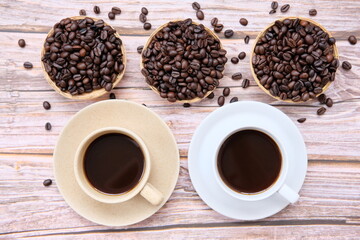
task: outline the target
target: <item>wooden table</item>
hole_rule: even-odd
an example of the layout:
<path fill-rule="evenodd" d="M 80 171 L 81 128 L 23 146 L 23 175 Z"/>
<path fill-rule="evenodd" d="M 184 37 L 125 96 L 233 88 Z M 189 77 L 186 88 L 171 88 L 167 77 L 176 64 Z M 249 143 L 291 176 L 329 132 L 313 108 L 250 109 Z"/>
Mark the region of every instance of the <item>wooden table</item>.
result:
<path fill-rule="evenodd" d="M 154 239 L 212 239 L 216 238 L 247 239 L 359 239 L 360 235 L 360 43 L 352 47 L 346 40 L 351 33 L 360 38 L 360 1 L 354 0 L 333 1 L 329 0 L 306 1 L 302 0 L 287 0 L 291 5 L 289 13 L 269 15 L 271 1 L 244 1 L 224 0 L 199 1 L 205 14 L 205 20 L 201 22 L 209 27 L 211 18 L 216 16 L 226 27 L 235 30 L 234 38 L 226 39 L 220 34 L 229 59 L 243 50 L 249 55 L 237 65 L 227 62 L 225 76 L 215 93 L 218 97 L 226 86 L 231 87 L 231 95 L 226 99 L 227 105 L 231 97 L 236 96 L 241 100 L 253 100 L 271 104 L 286 113 L 299 128 L 305 140 L 308 151 L 309 163 L 307 175 L 298 202 L 271 217 L 256 221 L 237 221 L 221 215 L 212 210 L 199 198 L 190 181 L 187 164 L 187 151 L 194 130 L 208 114 L 218 108 L 216 101 L 207 99 L 184 109 L 181 104 L 171 104 L 160 98 L 149 89 L 140 73 L 139 64 L 140 57 L 135 48 L 144 44 L 151 32 L 143 29 L 138 17 L 141 7 L 145 6 L 149 9 L 148 19 L 154 30 L 162 24 L 173 19 L 196 17 L 190 1 L 95 1 L 61 1 L 0 0 L 0 44 L 0 238 L 8 239 L 33 237 L 37 239 L 47 238 L 60 239 L 89 238 Z M 46 34 L 55 23 L 65 17 L 78 15 L 79 10 L 84 8 L 90 16 L 95 16 L 92 9 L 95 4 L 99 5 L 102 11 L 99 16 L 114 26 L 120 33 L 127 49 L 128 67 L 124 78 L 114 91 L 118 99 L 125 99 L 145 104 L 162 117 L 174 133 L 181 153 L 181 169 L 176 189 L 167 203 L 153 216 L 137 224 L 119 228 L 107 227 L 95 224 L 79 216 L 65 202 L 54 182 L 49 188 L 42 185 L 43 179 L 54 179 L 52 154 L 60 132 L 72 116 L 81 109 L 95 102 L 107 99 L 108 95 L 89 101 L 74 101 L 66 99 L 55 92 L 45 80 L 40 65 L 40 50 Z M 310 8 L 317 8 L 318 14 L 313 19 L 325 26 L 336 38 L 341 60 L 349 60 L 354 67 L 349 72 L 339 68 L 336 79 L 327 92 L 336 104 L 322 116 L 317 116 L 316 111 L 319 105 L 316 101 L 302 104 L 289 104 L 274 100 L 257 87 L 250 73 L 249 59 L 250 49 L 257 34 L 269 23 L 283 16 L 307 16 Z M 240 87 L 241 82 L 232 80 L 230 76 L 237 71 L 241 71 L 244 77 L 251 79 L 251 86 L 246 89 Z M 123 12 L 113 21 L 108 20 L 107 13 L 113 5 L 120 7 Z M 24 60 L 34 63 L 34 68 L 28 71 L 22 67 Z M 53 105 L 50 111 L 43 110 L 42 103 L 46 99 Z M 241 26 L 238 21 L 241 16 L 250 20 L 247 27 Z M 19 38 L 24 38 L 28 45 L 22 49 L 16 44 Z M 53 126 L 52 130 L 47 132 L 43 126 L 49 121 Z M 305 116 L 308 120 L 301 125 L 295 121 Z M 250 44 L 244 44 L 244 35 L 251 36 Z"/>

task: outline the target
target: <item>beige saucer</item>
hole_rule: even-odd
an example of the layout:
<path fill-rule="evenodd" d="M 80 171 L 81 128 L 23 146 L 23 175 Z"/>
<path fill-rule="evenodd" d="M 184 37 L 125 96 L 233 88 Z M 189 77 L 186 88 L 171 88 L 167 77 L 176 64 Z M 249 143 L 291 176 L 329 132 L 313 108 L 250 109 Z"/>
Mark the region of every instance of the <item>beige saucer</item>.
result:
<path fill-rule="evenodd" d="M 175 139 L 168 127 L 161 118 L 146 107 L 132 102 L 121 100 L 106 100 L 91 105 L 81 110 L 70 120 L 61 133 L 54 152 L 54 168 L 57 185 L 66 202 L 80 215 L 89 220 L 99 224 L 111 226 L 121 226 L 133 224 L 141 221 L 149 217 L 159 210 L 168 200 L 174 189 L 178 178 L 179 170 L 179 153 Z M 125 128 L 132 131 L 142 138 L 149 150 L 152 165 L 149 180 L 164 196 L 163 202 L 157 206 L 152 205 L 139 195 L 124 203 L 112 204 L 101 203 L 93 199 L 83 192 L 75 179 L 74 168 L 74 161 L 75 153 L 81 141 L 89 134 L 97 129 L 112 126 Z"/>

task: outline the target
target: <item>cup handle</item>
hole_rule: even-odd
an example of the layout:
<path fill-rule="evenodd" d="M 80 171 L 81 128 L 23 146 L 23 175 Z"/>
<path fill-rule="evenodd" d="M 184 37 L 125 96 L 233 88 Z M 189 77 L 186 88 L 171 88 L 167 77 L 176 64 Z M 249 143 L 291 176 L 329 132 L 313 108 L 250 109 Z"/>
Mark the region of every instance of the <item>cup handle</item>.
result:
<path fill-rule="evenodd" d="M 151 184 L 150 183 L 146 183 L 146 184 L 142 190 L 141 189 L 140 195 L 145 198 L 148 202 L 155 206 L 160 204 L 163 200 L 163 194 L 158 190 Z"/>
<path fill-rule="evenodd" d="M 288 186 L 284 184 L 280 189 L 278 192 L 281 196 L 291 203 L 295 203 L 298 199 L 299 198 L 299 194 L 297 193 L 289 187 Z"/>

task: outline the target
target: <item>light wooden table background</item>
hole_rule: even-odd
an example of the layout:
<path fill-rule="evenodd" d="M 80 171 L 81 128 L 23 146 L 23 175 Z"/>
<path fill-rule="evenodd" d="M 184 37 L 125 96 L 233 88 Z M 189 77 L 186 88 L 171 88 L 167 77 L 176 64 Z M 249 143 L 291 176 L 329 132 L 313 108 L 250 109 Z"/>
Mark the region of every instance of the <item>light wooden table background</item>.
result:
<path fill-rule="evenodd" d="M 236 96 L 241 100 L 255 100 L 270 104 L 285 112 L 298 126 L 305 140 L 308 151 L 309 163 L 307 175 L 297 203 L 288 207 L 274 216 L 256 221 L 238 221 L 222 216 L 211 209 L 202 201 L 194 190 L 188 174 L 187 151 L 193 133 L 204 118 L 218 107 L 215 99 L 193 104 L 191 108 L 184 108 L 179 104 L 171 104 L 160 98 L 147 87 L 139 69 L 140 56 L 136 51 L 137 46 L 144 44 L 152 31 L 144 31 L 138 18 L 142 5 L 149 9 L 148 19 L 153 29 L 170 20 L 191 17 L 195 19 L 195 12 L 191 6 L 192 1 L 167 1 L 163 0 L 141 1 L 96 1 L 78 0 L 60 1 L 0 0 L 0 239 L 36 238 L 69 239 L 79 238 L 114 239 L 215 239 L 360 239 L 360 41 L 354 46 L 347 42 L 348 35 L 353 34 L 360 38 L 360 0 L 339 1 L 323 0 L 286 0 L 292 5 L 288 13 L 269 15 L 271 1 L 257 1 L 217 0 L 199 1 L 205 14 L 205 20 L 201 22 L 209 27 L 211 18 L 216 16 L 226 27 L 237 31 L 232 39 L 224 39 L 220 33 L 229 59 L 243 50 L 249 55 L 237 65 L 227 63 L 224 77 L 221 81 L 221 87 L 215 92 L 218 97 L 225 86 L 231 87 L 231 95 L 226 99 L 227 105 L 232 96 Z M 128 65 L 124 79 L 113 91 L 119 99 L 126 99 L 145 104 L 163 118 L 175 135 L 181 155 L 181 169 L 176 189 L 167 203 L 154 215 L 141 223 L 121 228 L 112 228 L 95 224 L 79 216 L 65 203 L 54 182 L 50 187 L 44 187 L 41 182 L 48 178 L 54 179 L 52 154 L 60 132 L 68 121 L 76 112 L 92 103 L 106 99 L 108 95 L 91 101 L 71 101 L 57 94 L 46 82 L 40 67 L 40 50 L 47 32 L 56 22 L 65 17 L 78 15 L 80 9 L 85 8 L 89 16 L 95 16 L 92 10 L 96 3 L 102 10 L 100 17 L 114 26 L 120 33 L 127 49 Z M 249 63 L 250 48 L 258 32 L 275 19 L 285 16 L 307 16 L 310 8 L 317 8 L 318 15 L 312 18 L 325 26 L 336 37 L 341 59 L 350 61 L 354 68 L 347 72 L 340 68 L 335 81 L 326 93 L 336 102 L 322 117 L 315 114 L 319 104 L 315 101 L 304 104 L 291 104 L 275 101 L 260 90 L 251 77 Z M 237 71 L 242 71 L 244 78 L 251 78 L 251 86 L 245 90 L 240 87 L 241 81 L 234 81 L 229 77 Z M 113 21 L 108 20 L 107 14 L 113 5 L 122 8 L 122 14 Z M 43 110 L 42 103 L 46 99 L 53 105 L 50 111 Z M 246 17 L 250 23 L 246 28 L 238 23 L 240 17 Z M 31 71 L 22 67 L 24 61 L 30 61 L 35 65 Z M 16 44 L 19 38 L 24 38 L 28 45 L 23 49 Z M 45 131 L 44 124 L 49 121 L 53 126 L 52 131 Z M 252 38 L 249 45 L 244 44 L 243 37 L 248 34 Z M 295 121 L 305 116 L 308 120 L 301 125 Z"/>

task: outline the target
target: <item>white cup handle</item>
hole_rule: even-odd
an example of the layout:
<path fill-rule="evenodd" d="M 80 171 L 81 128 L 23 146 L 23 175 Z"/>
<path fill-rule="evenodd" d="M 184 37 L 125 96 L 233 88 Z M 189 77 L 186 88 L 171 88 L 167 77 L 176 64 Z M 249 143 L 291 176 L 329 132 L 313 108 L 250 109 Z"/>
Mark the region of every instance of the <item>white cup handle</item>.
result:
<path fill-rule="evenodd" d="M 299 198 L 299 194 L 297 193 L 289 187 L 288 186 L 284 184 L 280 189 L 278 192 L 281 196 L 291 203 L 295 203 L 298 199 Z"/>
<path fill-rule="evenodd" d="M 152 185 L 150 183 L 146 183 L 146 184 L 142 190 L 141 189 L 140 195 L 145 198 L 148 202 L 155 206 L 160 204 L 163 200 L 163 194 Z"/>

